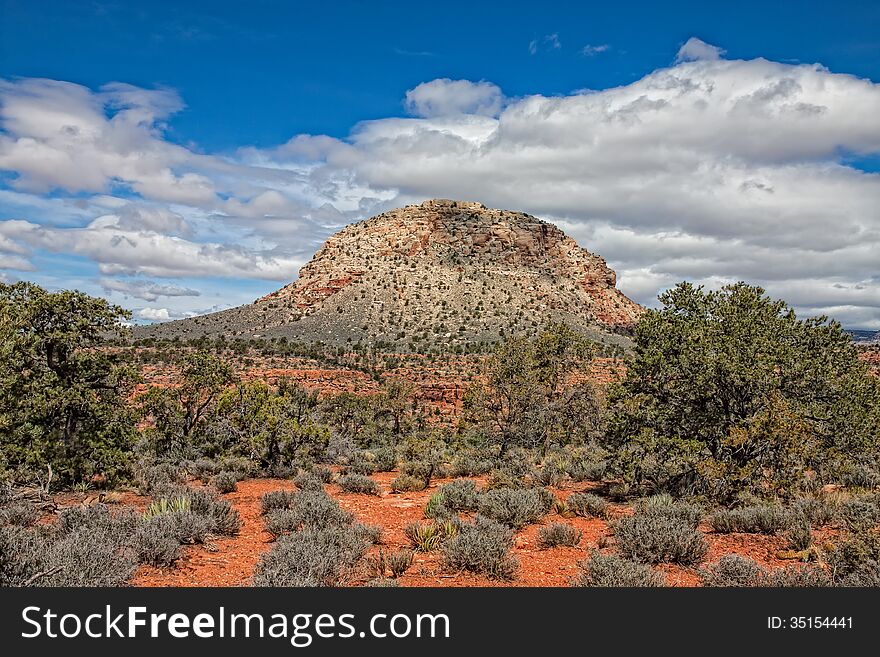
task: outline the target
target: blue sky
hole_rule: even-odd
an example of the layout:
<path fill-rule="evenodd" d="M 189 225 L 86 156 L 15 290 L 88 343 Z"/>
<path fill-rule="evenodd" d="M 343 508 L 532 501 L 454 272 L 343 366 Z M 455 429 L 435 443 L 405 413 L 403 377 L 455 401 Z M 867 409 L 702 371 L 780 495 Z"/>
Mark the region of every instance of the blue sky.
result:
<path fill-rule="evenodd" d="M 291 279 L 323 239 L 343 224 L 394 206 L 432 196 L 466 198 L 528 211 L 556 222 L 618 270 L 623 291 L 648 304 L 660 289 L 685 278 L 714 286 L 740 278 L 760 283 L 807 313 L 828 312 L 853 327 L 880 328 L 878 181 L 880 166 L 880 4 L 779 2 L 507 3 L 285 2 L 62 2 L 0 1 L 0 204 L 0 275 L 109 295 L 145 321 L 183 316 L 252 300 Z"/>

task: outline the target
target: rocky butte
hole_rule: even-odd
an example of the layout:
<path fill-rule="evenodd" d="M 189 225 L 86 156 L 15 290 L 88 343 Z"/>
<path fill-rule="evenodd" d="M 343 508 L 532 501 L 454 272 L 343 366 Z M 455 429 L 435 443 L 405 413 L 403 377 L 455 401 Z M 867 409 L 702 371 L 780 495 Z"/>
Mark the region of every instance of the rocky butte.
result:
<path fill-rule="evenodd" d="M 616 275 L 603 258 L 584 249 L 554 225 L 524 213 L 488 208 L 479 203 L 447 200 L 432 200 L 386 212 L 349 226 L 329 238 L 292 283 L 250 304 L 203 316 L 138 328 L 135 337 L 193 338 L 203 336 L 280 338 L 301 342 L 321 342 L 329 346 L 373 345 L 389 350 L 416 352 L 439 347 L 458 349 L 490 344 L 508 335 L 533 335 L 548 321 L 564 321 L 603 343 L 622 344 L 644 309 L 616 289 Z"/>

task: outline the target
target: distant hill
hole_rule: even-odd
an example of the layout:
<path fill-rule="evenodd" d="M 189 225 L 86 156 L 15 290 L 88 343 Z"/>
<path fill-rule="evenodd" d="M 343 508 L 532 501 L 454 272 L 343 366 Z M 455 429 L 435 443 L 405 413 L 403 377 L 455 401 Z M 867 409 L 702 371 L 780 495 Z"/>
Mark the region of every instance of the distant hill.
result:
<path fill-rule="evenodd" d="M 556 226 L 524 213 L 490 209 L 478 203 L 444 200 L 433 200 L 384 213 L 351 225 L 329 238 L 308 264 L 303 267 L 297 280 L 248 305 L 193 318 L 135 328 L 135 336 L 190 339 L 205 336 L 284 338 L 300 342 L 318 342 L 338 346 L 371 344 L 388 350 L 419 351 L 434 347 L 459 348 L 495 342 L 510 334 L 533 335 L 548 321 L 564 321 L 595 339 L 621 345 L 644 310 L 616 288 L 616 277 L 603 258 L 582 248 Z"/>
<path fill-rule="evenodd" d="M 871 344 L 872 343 L 880 343 L 880 331 L 866 330 L 848 329 L 845 331 L 852 336 L 854 342 L 859 343 Z"/>

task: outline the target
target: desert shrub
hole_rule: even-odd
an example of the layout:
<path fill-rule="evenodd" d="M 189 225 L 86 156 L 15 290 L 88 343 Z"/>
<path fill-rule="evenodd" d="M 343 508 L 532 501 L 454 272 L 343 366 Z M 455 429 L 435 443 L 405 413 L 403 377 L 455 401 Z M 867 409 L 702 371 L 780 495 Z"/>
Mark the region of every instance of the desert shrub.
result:
<path fill-rule="evenodd" d="M 873 586 L 872 582 L 880 581 L 880 536 L 877 532 L 863 529 L 852 533 L 844 540 L 836 545 L 828 558 L 829 563 L 835 583 L 842 586 Z"/>
<path fill-rule="evenodd" d="M 791 521 L 791 515 L 783 506 L 766 504 L 730 509 L 720 509 L 710 514 L 709 521 L 714 531 L 718 533 L 750 533 L 773 534 L 787 527 Z"/>
<path fill-rule="evenodd" d="M 823 526 L 832 522 L 835 518 L 837 514 L 837 506 L 834 502 L 818 497 L 804 497 L 796 500 L 792 505 L 792 510 L 796 513 L 802 514 L 813 526 Z"/>
<path fill-rule="evenodd" d="M 424 480 L 426 484 L 430 482 L 430 478 L 433 476 L 436 466 L 434 463 L 427 461 L 406 461 L 400 464 L 400 470 L 401 474 Z"/>
<path fill-rule="evenodd" d="M 346 469 L 345 468 L 346 473 L 351 473 L 366 476 L 368 476 L 377 472 L 375 463 L 370 459 L 366 458 L 365 454 L 361 453 L 356 453 L 350 461 Z"/>
<path fill-rule="evenodd" d="M 375 472 L 389 472 L 395 469 L 396 465 L 396 456 L 394 451 L 391 447 L 374 450 L 373 455 L 373 463 Z"/>
<path fill-rule="evenodd" d="M 441 531 L 436 524 L 426 523 L 411 522 L 404 526 L 404 534 L 416 550 L 423 552 L 429 552 L 435 549 L 439 546 L 443 536 Z"/>
<path fill-rule="evenodd" d="M 237 477 L 234 473 L 227 471 L 223 471 L 214 476 L 211 480 L 211 482 L 214 487 L 219 493 L 224 494 L 233 492 L 237 490 Z"/>
<path fill-rule="evenodd" d="M 686 565 L 698 562 L 705 556 L 708 547 L 701 533 L 688 521 L 654 512 L 637 512 L 634 516 L 618 519 L 613 524 L 618 549 L 623 556 L 647 563 L 657 563 L 670 562 Z"/>
<path fill-rule="evenodd" d="M 39 509 L 32 504 L 21 502 L 16 502 L 0 509 L 0 526 L 5 525 L 15 525 L 25 527 L 33 525 L 40 517 L 41 513 Z"/>
<path fill-rule="evenodd" d="M 470 479 L 458 479 L 438 487 L 438 494 L 442 496 L 444 505 L 449 509 L 455 511 L 475 511 L 479 505 L 479 494 L 476 487 L 476 483 Z"/>
<path fill-rule="evenodd" d="M 307 528 L 279 538 L 271 550 L 263 555 L 255 570 L 253 581 L 254 586 L 337 586 L 342 583 L 353 567 L 364 555 L 370 544 L 365 535 L 356 525 L 319 529 Z"/>
<path fill-rule="evenodd" d="M 798 514 L 793 517 L 785 534 L 789 547 L 796 551 L 803 551 L 808 549 L 812 542 L 812 533 L 810 523 L 806 516 Z"/>
<path fill-rule="evenodd" d="M 232 508 L 230 502 L 205 489 L 183 489 L 179 495 L 189 500 L 190 510 L 193 514 L 205 517 L 210 521 L 210 532 L 219 535 L 225 535 L 229 536 L 237 534 L 241 525 L 240 514 Z"/>
<path fill-rule="evenodd" d="M 390 482 L 390 487 L 393 492 L 414 492 L 424 490 L 426 487 L 426 480 L 405 474 L 401 474 Z"/>
<path fill-rule="evenodd" d="M 259 468 L 255 462 L 249 458 L 238 456 L 223 456 L 218 463 L 218 472 L 227 471 L 233 473 L 239 481 L 254 476 L 259 473 Z"/>
<path fill-rule="evenodd" d="M 635 507 L 636 513 L 653 513 L 680 520 L 696 528 L 702 517 L 702 508 L 696 505 L 678 501 L 667 494 L 657 494 L 637 501 Z"/>
<path fill-rule="evenodd" d="M 462 570 L 485 575 L 494 579 L 513 579 L 518 564 L 510 552 L 513 545 L 513 531 L 505 526 L 490 519 L 478 515 L 472 523 L 462 524 L 458 534 L 443 542 L 441 547 L 443 567 L 450 571 Z"/>
<path fill-rule="evenodd" d="M 264 515 L 271 511 L 279 509 L 291 509 L 295 504 L 297 495 L 296 491 L 279 490 L 277 491 L 271 491 L 264 494 L 261 499 L 261 510 Z"/>
<path fill-rule="evenodd" d="M 570 512 L 583 517 L 608 518 L 609 503 L 604 499 L 594 494 L 588 493 L 573 493 L 566 499 L 566 505 Z"/>
<path fill-rule="evenodd" d="M 545 463 L 540 469 L 535 469 L 532 476 L 533 480 L 544 486 L 549 486 L 554 487 L 559 485 L 565 479 L 567 472 L 563 467 L 553 461 Z"/>
<path fill-rule="evenodd" d="M 0 526 L 0 586 L 5 587 L 22 586 L 27 584 L 40 573 L 46 571 L 45 560 L 47 551 L 48 537 L 44 531 L 30 529 L 15 525 Z M 34 581 L 34 585 L 39 585 L 39 581 Z"/>
<path fill-rule="evenodd" d="M 493 461 L 488 458 L 482 458 L 474 452 L 459 452 L 453 456 L 451 463 L 450 475 L 454 477 L 466 477 L 477 476 L 485 474 L 491 470 L 493 466 Z"/>
<path fill-rule="evenodd" d="M 134 536 L 134 541 L 138 562 L 161 567 L 171 565 L 180 557 L 180 542 L 175 535 L 168 533 L 169 526 L 175 522 L 166 520 L 161 515 L 145 519 L 138 527 Z"/>
<path fill-rule="evenodd" d="M 754 561 L 736 554 L 729 554 L 721 557 L 719 561 L 708 568 L 704 575 L 704 585 L 710 587 L 756 587 L 762 585 L 762 580 L 765 574 L 763 569 Z"/>
<path fill-rule="evenodd" d="M 333 471 L 330 467 L 321 465 L 316 465 L 311 468 L 310 473 L 315 477 L 319 479 L 323 483 L 328 483 L 332 480 L 333 476 Z"/>
<path fill-rule="evenodd" d="M 773 587 L 795 587 L 799 588 L 826 587 L 832 586 L 831 576 L 822 568 L 817 566 L 803 566 L 775 569 L 768 572 L 766 579 L 766 586 Z"/>
<path fill-rule="evenodd" d="M 641 563 L 637 563 L 614 555 L 604 555 L 597 551 L 592 551 L 590 558 L 579 563 L 580 569 L 579 577 L 573 582 L 573 586 L 590 587 L 659 587 L 665 586 L 665 581 L 662 575 L 654 571 L 651 567 Z"/>
<path fill-rule="evenodd" d="M 850 531 L 857 532 L 868 530 L 876 525 L 880 522 L 880 507 L 876 504 L 870 501 L 862 499 L 853 499 L 843 502 L 838 508 L 837 516 L 841 523 Z"/>
<path fill-rule="evenodd" d="M 136 481 L 140 494 L 145 495 L 155 495 L 161 492 L 165 488 L 184 484 L 186 479 L 186 472 L 181 468 L 172 464 L 164 462 L 152 465 L 148 465 L 136 471 Z"/>
<path fill-rule="evenodd" d="M 536 522 L 552 508 L 552 499 L 548 500 L 545 495 L 541 493 L 544 489 L 520 489 L 502 488 L 488 491 L 480 495 L 479 506 L 479 513 L 487 518 L 500 522 L 516 529 L 524 527 L 529 524 Z"/>
<path fill-rule="evenodd" d="M 538 543 L 541 548 L 549 548 L 557 546 L 563 546 L 574 547 L 579 544 L 583 536 L 583 532 L 573 526 L 562 523 L 554 523 L 548 526 L 541 527 L 538 534 Z"/>
<path fill-rule="evenodd" d="M 607 461 L 599 461 L 595 462 L 583 460 L 574 460 L 565 468 L 568 475 L 572 480 L 577 482 L 592 481 L 599 481 L 604 477 L 607 470 Z"/>
<path fill-rule="evenodd" d="M 382 577 L 378 577 L 370 580 L 366 583 L 366 587 L 377 587 L 381 588 L 386 587 L 399 587 L 400 583 L 396 579 L 392 578 Z"/>
<path fill-rule="evenodd" d="M 277 537 L 296 530 L 302 525 L 302 517 L 297 511 L 290 509 L 274 509 L 265 514 L 264 523 L 267 531 Z"/>
<path fill-rule="evenodd" d="M 378 485 L 374 480 L 367 476 L 358 474 L 346 474 L 339 478 L 338 483 L 344 492 L 372 495 L 379 495 L 380 491 Z"/>
<path fill-rule="evenodd" d="M 55 527 L 56 531 L 62 533 L 69 533 L 79 529 L 85 529 L 104 534 L 107 539 L 112 538 L 116 544 L 132 531 L 137 522 L 137 517 L 133 512 L 124 511 L 115 515 L 111 514 L 110 510 L 105 504 L 97 504 L 93 506 L 77 506 L 66 508 L 59 512 Z"/>
<path fill-rule="evenodd" d="M 411 565 L 413 560 L 413 552 L 408 550 L 399 550 L 388 555 L 386 561 L 388 568 L 392 574 L 393 577 L 397 578 L 404 574 Z"/>
<path fill-rule="evenodd" d="M 324 491 L 324 481 L 318 476 L 311 472 L 302 471 L 295 476 L 293 480 L 295 485 L 301 490 Z"/>
<path fill-rule="evenodd" d="M 149 518 L 163 514 L 169 513 L 189 511 L 191 506 L 190 501 L 184 497 L 173 497 L 171 498 L 162 498 L 155 500 L 149 504 L 143 514 L 144 518 Z"/>
<path fill-rule="evenodd" d="M 351 513 L 342 509 L 334 499 L 322 491 L 302 491 L 296 494 L 292 510 L 299 518 L 299 524 L 306 528 L 337 527 L 346 526 L 352 523 L 354 518 Z"/>
<path fill-rule="evenodd" d="M 186 463 L 186 470 L 196 477 L 205 482 L 220 471 L 220 464 L 213 460 L 206 458 L 201 458 Z"/>

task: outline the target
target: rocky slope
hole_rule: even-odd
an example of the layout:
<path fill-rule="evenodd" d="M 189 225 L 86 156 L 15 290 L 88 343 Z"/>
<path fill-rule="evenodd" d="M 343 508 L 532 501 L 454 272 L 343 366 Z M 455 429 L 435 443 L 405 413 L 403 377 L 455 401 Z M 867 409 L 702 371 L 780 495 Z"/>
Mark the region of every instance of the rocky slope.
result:
<path fill-rule="evenodd" d="M 625 335 L 640 315 L 643 309 L 616 289 L 616 276 L 601 257 L 585 250 L 555 226 L 523 213 L 489 209 L 479 203 L 435 200 L 391 211 L 352 225 L 333 235 L 301 270 L 298 280 L 248 305 L 200 317 L 138 328 L 135 337 L 195 338 L 204 335 L 234 337 L 285 337 L 289 340 L 343 346 L 374 344 L 383 348 L 415 352 L 438 347 L 459 348 L 492 343 L 509 334 L 532 335 L 548 321 L 564 321 L 605 342 L 626 343 Z"/>

